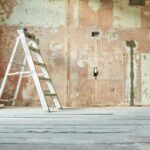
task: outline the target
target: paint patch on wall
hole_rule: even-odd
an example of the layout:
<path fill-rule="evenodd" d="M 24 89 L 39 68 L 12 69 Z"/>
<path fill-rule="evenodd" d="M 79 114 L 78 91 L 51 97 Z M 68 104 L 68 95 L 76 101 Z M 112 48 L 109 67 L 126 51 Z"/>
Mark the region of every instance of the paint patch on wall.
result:
<path fill-rule="evenodd" d="M 0 0 L 0 23 L 3 22 L 5 22 L 6 19 L 9 18 L 9 17 L 13 10 L 13 6 L 16 5 L 16 1 L 14 0 L 8 1 L 10 0 Z"/>
<path fill-rule="evenodd" d="M 50 53 L 49 51 L 50 56 L 49 60 L 50 64 L 54 65 L 55 64 L 55 60 L 59 57 L 59 51 L 63 49 L 62 45 L 56 41 L 52 41 L 50 44 Z"/>
<path fill-rule="evenodd" d="M 73 8 L 74 6 L 73 11 L 73 21 L 74 27 L 76 27 L 77 28 L 79 24 L 80 18 L 80 0 L 75 0 L 74 4 Z"/>
<path fill-rule="evenodd" d="M 111 29 L 108 34 L 108 39 L 109 41 L 113 41 L 118 39 L 118 35 L 116 31 L 113 29 Z"/>
<path fill-rule="evenodd" d="M 150 73 L 149 69 L 150 63 L 150 54 L 141 54 L 141 68 L 142 84 L 142 104 L 150 104 Z"/>
<path fill-rule="evenodd" d="M 27 84 L 24 88 L 23 86 L 22 95 L 24 100 L 31 100 L 31 98 L 32 96 L 32 99 L 36 99 L 35 89 L 35 85 L 33 83 L 32 79 L 29 79 Z"/>
<path fill-rule="evenodd" d="M 149 30 L 147 35 L 148 39 L 149 41 L 150 39 L 150 30 Z"/>
<path fill-rule="evenodd" d="M 2 22 L 2 20 L 0 23 L 5 24 L 12 25 L 16 25 L 20 24 L 25 25 L 36 26 L 49 27 L 53 27 L 55 28 L 60 26 L 64 26 L 66 22 L 66 0 L 26 0 L 16 0 L 17 4 L 14 8 L 12 13 L 11 14 L 8 19 Z"/>
<path fill-rule="evenodd" d="M 144 11 L 144 15 L 146 16 L 150 16 L 150 11 Z"/>
<path fill-rule="evenodd" d="M 113 26 L 116 28 L 122 27 L 123 28 L 137 28 L 141 27 L 141 16 L 140 7 L 132 6 L 129 5 L 129 1 L 127 0 L 113 0 L 113 18 L 114 16 Z"/>
<path fill-rule="evenodd" d="M 0 5 L 0 23 L 5 22 L 6 18 L 7 18 L 7 14 L 5 12 Z"/>
<path fill-rule="evenodd" d="M 102 4 L 101 0 L 89 0 L 88 3 L 88 4 L 92 11 L 96 12 L 99 11 L 100 8 Z"/>
<path fill-rule="evenodd" d="M 77 58 L 77 64 L 80 68 L 84 68 L 85 66 L 88 62 L 87 58 L 88 60 L 88 47 L 83 48 L 85 49 L 79 49 L 81 50 L 77 51 L 77 56 L 78 60 Z"/>

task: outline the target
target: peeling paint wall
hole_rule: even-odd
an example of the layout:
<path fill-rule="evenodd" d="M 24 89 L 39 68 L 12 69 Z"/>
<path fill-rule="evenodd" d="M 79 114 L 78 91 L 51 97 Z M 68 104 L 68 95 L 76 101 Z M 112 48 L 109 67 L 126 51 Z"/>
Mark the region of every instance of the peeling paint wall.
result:
<path fill-rule="evenodd" d="M 34 1 L 36 0 L 23 0 L 25 1 L 20 0 L 16 0 L 16 4 L 14 7 L 12 12 L 9 17 L 3 16 L 2 16 L 0 20 L 1 20 L 1 24 L 14 25 L 25 25 L 45 27 L 51 27 L 56 28 L 60 26 L 64 26 L 66 22 L 66 8 L 65 10 L 66 4 L 65 6 L 66 2 L 65 0 L 43 0 L 45 1 L 38 0 Z M 3 20 L 2 21 L 2 17 L 5 19 Z M 8 7 L 7 9 L 9 9 Z"/>
<path fill-rule="evenodd" d="M 141 69 L 142 81 L 142 104 L 150 104 L 150 83 L 149 85 L 150 81 L 150 73 L 149 69 L 150 63 L 150 54 L 143 53 L 141 56 L 141 65 L 142 71 Z"/>
<path fill-rule="evenodd" d="M 17 34 L 16 32 L 17 28 L 25 26 L 25 27 L 39 38 L 41 51 L 46 63 L 48 70 L 53 81 L 63 106 L 71 106 L 75 107 L 108 105 L 129 104 L 130 98 L 130 54 L 129 50 L 125 45 L 125 40 L 135 40 L 137 44 L 134 55 L 134 71 L 135 77 L 134 81 L 135 89 L 135 104 L 142 104 L 145 100 L 142 99 L 144 95 L 142 81 L 147 82 L 147 86 L 150 83 L 149 78 L 143 78 L 142 72 L 145 67 L 143 56 L 150 53 L 150 25 L 149 18 L 150 2 L 146 0 L 146 5 L 141 7 L 128 5 L 128 0 L 35 0 L 0 0 L 0 81 L 1 83 L 5 70 L 6 66 L 13 48 Z M 30 78 L 24 79 L 18 96 L 17 105 L 35 105 L 39 104 L 38 97 L 35 90 L 34 85 L 30 86 L 33 82 Z M 5 90 L 4 97 L 11 98 L 13 94 L 17 77 L 13 78 L 9 78 L 9 81 Z M 93 68 L 97 66 L 99 73 L 96 81 L 93 76 Z M 92 31 L 99 32 L 98 36 L 92 38 Z M 21 57 L 21 53 L 17 55 Z M 14 84 L 10 84 L 11 80 Z"/>
<path fill-rule="evenodd" d="M 113 23 L 114 28 L 115 27 L 124 28 L 140 28 L 141 26 L 141 20 L 140 7 L 134 6 L 129 6 L 129 1 L 127 0 L 113 0 L 114 4 L 113 15 L 115 19 Z"/>
<path fill-rule="evenodd" d="M 102 4 L 101 0 L 89 0 L 88 3 L 89 7 L 93 10 L 92 11 L 96 12 L 99 11 L 100 8 Z"/>
<path fill-rule="evenodd" d="M 74 27 L 78 27 L 80 22 L 80 0 L 75 0 L 73 7 L 73 21 Z"/>

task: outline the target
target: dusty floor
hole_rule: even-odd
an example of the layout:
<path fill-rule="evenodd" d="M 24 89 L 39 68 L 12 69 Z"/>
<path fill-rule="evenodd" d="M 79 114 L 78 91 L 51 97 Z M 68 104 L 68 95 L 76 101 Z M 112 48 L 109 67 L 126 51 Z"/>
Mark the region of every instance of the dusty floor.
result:
<path fill-rule="evenodd" d="M 127 107 L 123 108 L 121 107 L 93 108 L 71 109 L 65 109 L 59 112 L 53 111 L 50 113 L 46 113 L 42 112 L 41 108 L 29 108 L 12 108 L 0 109 L 0 150 L 24 150 L 28 149 L 45 150 L 83 150 L 150 150 L 150 108 L 148 107 Z"/>

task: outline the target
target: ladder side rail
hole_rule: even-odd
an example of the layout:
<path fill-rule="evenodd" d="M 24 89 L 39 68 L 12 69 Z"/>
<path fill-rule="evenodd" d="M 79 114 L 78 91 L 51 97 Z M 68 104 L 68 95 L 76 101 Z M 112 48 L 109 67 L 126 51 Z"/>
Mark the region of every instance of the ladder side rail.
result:
<path fill-rule="evenodd" d="M 59 95 L 55 93 L 57 92 L 56 91 L 54 86 L 52 80 L 50 81 L 46 81 L 47 84 L 50 92 L 51 92 L 51 94 L 56 94 L 56 95 L 57 96 L 53 97 L 53 102 L 54 100 L 55 105 L 58 109 L 62 109 L 62 106 L 60 100 L 58 96 Z M 52 93 L 52 91 L 53 89 L 54 93 Z"/>
<path fill-rule="evenodd" d="M 37 73 L 33 73 L 32 75 L 34 82 L 35 83 L 37 92 L 40 99 L 40 101 L 44 111 L 49 112 L 50 112 L 50 110 L 47 103 L 46 99 L 44 95 L 43 90 L 40 83 L 39 79 L 37 75 Z"/>
<path fill-rule="evenodd" d="M 48 87 L 51 94 L 56 94 L 58 96 L 53 97 L 53 102 L 54 100 L 55 105 L 58 109 L 62 109 L 62 108 L 58 95 L 56 93 L 56 91 L 52 82 L 53 81 L 46 81 L 46 83 Z M 47 68 L 45 68 L 41 67 L 42 72 L 46 75 L 43 77 L 47 78 L 50 78 L 50 76 L 47 70 Z M 44 63 L 44 60 L 41 54 L 37 53 L 36 52 L 36 56 L 39 62 Z M 32 46 L 35 48 L 39 49 L 37 43 L 35 41 L 31 41 Z"/>
<path fill-rule="evenodd" d="M 33 76 L 34 84 L 35 82 L 37 92 L 40 99 L 41 104 L 44 111 L 49 112 L 50 110 L 46 101 L 41 85 L 38 77 L 37 74 L 34 64 L 32 59 L 31 54 L 29 50 L 29 49 L 24 33 L 21 29 L 20 31 L 18 31 L 21 37 L 21 40 L 23 47 L 27 60 L 27 61 L 29 65 L 30 70 L 33 71 L 32 78 Z"/>
<path fill-rule="evenodd" d="M 55 105 L 57 109 L 63 109 L 62 105 L 61 104 L 58 96 L 54 96 L 56 97 L 53 97 L 53 100 Z"/>
<path fill-rule="evenodd" d="M 14 47 L 13 51 L 10 58 L 6 71 L 1 85 L 0 92 L 0 98 L 1 98 L 6 84 L 8 76 L 8 74 L 10 71 L 10 69 L 12 65 L 13 59 L 14 61 L 15 54 L 17 50 L 18 45 L 20 40 L 20 36 L 18 36 L 16 42 L 15 46 Z"/>
<path fill-rule="evenodd" d="M 51 85 L 53 84 L 48 81 L 46 81 L 47 85 L 49 89 L 52 94 L 56 94 L 56 92 L 53 85 Z M 42 72 L 44 73 L 44 77 L 46 78 L 50 78 L 50 76 L 47 70 L 48 69 L 46 69 L 42 67 L 41 68 Z M 41 53 L 39 53 L 41 54 L 37 53 L 35 54 L 37 58 L 40 63 L 44 63 L 43 57 L 42 57 Z M 31 41 L 31 44 L 33 47 L 38 49 L 38 46 L 35 41 Z"/>
<path fill-rule="evenodd" d="M 26 59 L 26 55 L 23 61 L 23 64 L 21 68 L 21 70 L 18 81 L 15 92 L 14 96 L 13 100 L 14 98 L 13 104 L 11 105 L 15 106 L 15 102 L 17 98 L 21 84 L 23 76 L 23 73 L 25 69 L 26 62 L 27 60 Z"/>

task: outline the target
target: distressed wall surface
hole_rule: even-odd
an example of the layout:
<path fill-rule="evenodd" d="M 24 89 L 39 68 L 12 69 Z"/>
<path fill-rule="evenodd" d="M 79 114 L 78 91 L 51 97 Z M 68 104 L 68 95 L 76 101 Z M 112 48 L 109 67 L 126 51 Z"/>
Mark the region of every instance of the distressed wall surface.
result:
<path fill-rule="evenodd" d="M 142 79 L 142 103 L 145 104 L 150 104 L 150 83 L 149 85 L 150 77 L 150 73 L 149 69 L 150 63 L 150 54 L 142 54 L 141 57 L 141 63 L 142 71 L 141 69 Z"/>
<path fill-rule="evenodd" d="M 134 80 L 135 100 L 135 104 L 141 104 L 143 95 L 142 86 L 142 80 L 150 83 L 149 78 L 145 78 L 140 74 L 143 67 L 141 63 L 141 55 L 144 53 L 150 53 L 150 1 L 146 0 L 146 5 L 141 7 L 128 5 L 128 0 L 37 0 L 36 2 L 33 0 L 0 0 L 0 78 L 2 81 L 7 62 L 9 59 L 17 35 L 16 30 L 20 27 L 27 27 L 27 29 L 35 34 L 40 39 L 40 47 L 47 66 L 59 96 L 62 102 L 63 106 L 71 106 L 75 107 L 90 106 L 111 105 L 124 104 L 129 103 L 130 99 L 130 50 L 125 43 L 126 40 L 135 40 L 136 44 L 136 48 L 134 50 L 134 72 L 135 76 Z M 29 78 L 23 79 L 22 87 L 19 93 L 17 105 L 35 105 L 39 103 L 32 80 Z M 10 78 L 4 93 L 4 97 L 8 98 L 12 97 L 15 86 L 15 84 L 11 85 L 11 80 L 14 84 L 18 77 Z M 93 76 L 93 68 L 97 66 L 98 68 L 99 74 L 96 81 Z M 91 36 L 91 31 L 98 31 L 101 33 L 95 38 Z"/>

